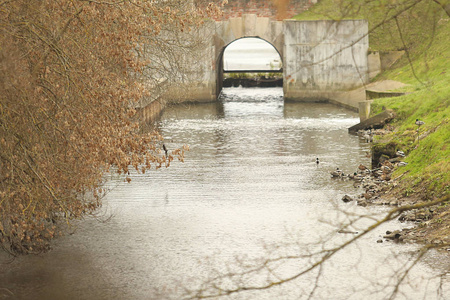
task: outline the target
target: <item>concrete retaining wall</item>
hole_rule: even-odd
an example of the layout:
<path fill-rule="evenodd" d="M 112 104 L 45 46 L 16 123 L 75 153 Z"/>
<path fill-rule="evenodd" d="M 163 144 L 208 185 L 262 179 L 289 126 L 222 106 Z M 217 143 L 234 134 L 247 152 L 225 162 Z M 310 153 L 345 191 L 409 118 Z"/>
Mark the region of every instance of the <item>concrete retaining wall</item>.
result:
<path fill-rule="evenodd" d="M 376 51 L 374 52 L 370 52 L 368 55 L 369 78 L 372 79 L 377 75 L 383 71 L 387 70 L 404 55 L 404 51 L 394 51 L 380 52 Z"/>
<path fill-rule="evenodd" d="M 165 103 L 159 100 L 155 100 L 150 103 L 144 107 L 141 108 L 137 108 L 137 112 L 136 117 L 141 123 L 146 124 L 153 123 L 160 115 L 162 111 L 165 107 Z"/>
<path fill-rule="evenodd" d="M 380 74 L 382 70 L 381 67 L 381 61 L 379 52 L 372 52 L 368 54 L 368 66 L 369 78 L 370 80 L 374 78 L 379 74 Z"/>

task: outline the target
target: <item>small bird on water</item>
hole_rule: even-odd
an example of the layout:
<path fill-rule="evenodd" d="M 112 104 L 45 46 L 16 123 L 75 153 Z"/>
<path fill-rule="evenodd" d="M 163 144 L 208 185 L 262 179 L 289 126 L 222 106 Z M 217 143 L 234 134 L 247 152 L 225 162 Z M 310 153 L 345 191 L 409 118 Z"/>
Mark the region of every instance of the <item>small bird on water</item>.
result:
<path fill-rule="evenodd" d="M 333 177 L 343 177 L 345 175 L 338 167 L 336 170 L 330 173 L 332 176 Z"/>
<path fill-rule="evenodd" d="M 318 166 L 319 162 L 319 158 L 316 158 L 316 163 Z"/>

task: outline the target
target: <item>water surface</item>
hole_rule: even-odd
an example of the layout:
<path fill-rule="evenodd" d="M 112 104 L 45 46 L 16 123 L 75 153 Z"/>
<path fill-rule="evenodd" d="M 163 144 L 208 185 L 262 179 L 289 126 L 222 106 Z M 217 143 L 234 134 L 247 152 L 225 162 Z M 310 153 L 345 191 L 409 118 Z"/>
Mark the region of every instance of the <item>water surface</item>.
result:
<path fill-rule="evenodd" d="M 386 208 L 360 208 L 353 203 L 345 204 L 340 200 L 345 193 L 353 196 L 361 192 L 349 181 L 331 180 L 329 172 L 337 167 L 351 173 L 360 163 L 371 165 L 367 155 L 369 145 L 356 136 L 347 134 L 347 128 L 359 122 L 356 113 L 330 104 L 284 103 L 281 88 L 254 89 L 231 88 L 225 90 L 219 103 L 177 106 L 166 109 L 158 126 L 165 137 L 165 143 L 169 150 L 188 144 L 190 148 L 185 163 L 176 162 L 168 169 L 163 168 L 144 174 L 133 174 L 130 185 L 113 174 L 107 184 L 111 190 L 107 196 L 99 220 L 89 219 L 80 222 L 72 235 L 57 239 L 51 252 L 42 255 L 21 257 L 8 265 L 3 254 L 0 272 L 0 296 L 13 294 L 19 299 L 183 299 L 184 287 L 192 288 L 211 277 L 214 271 L 238 270 L 235 264 L 237 257 L 247 262 L 270 255 L 292 254 L 303 255 L 323 247 L 322 241 L 329 248 L 353 236 L 337 233 L 339 223 L 350 219 L 343 211 L 355 214 L 382 213 Z M 312 299 L 381 299 L 391 291 L 389 279 L 398 268 L 410 261 L 417 246 L 377 242 L 385 232 L 405 225 L 393 222 L 378 229 L 333 258 L 322 271 L 319 282 L 315 276 L 306 276 L 283 286 L 258 293 L 243 293 L 233 298 L 246 299 L 307 299 L 314 285 L 318 286 Z M 436 299 L 437 281 L 426 282 L 421 279 L 449 267 L 445 260 L 438 268 L 431 268 L 429 263 L 419 263 L 407 279 L 408 285 L 402 288 L 398 299 Z M 285 276 L 296 273 L 308 263 L 307 259 L 287 262 L 278 269 Z M 351 228 L 357 232 L 374 221 L 364 220 Z M 428 256 L 427 261 L 435 262 L 442 257 Z M 255 282 L 262 280 L 256 276 Z M 444 285 L 448 290 L 448 280 Z"/>

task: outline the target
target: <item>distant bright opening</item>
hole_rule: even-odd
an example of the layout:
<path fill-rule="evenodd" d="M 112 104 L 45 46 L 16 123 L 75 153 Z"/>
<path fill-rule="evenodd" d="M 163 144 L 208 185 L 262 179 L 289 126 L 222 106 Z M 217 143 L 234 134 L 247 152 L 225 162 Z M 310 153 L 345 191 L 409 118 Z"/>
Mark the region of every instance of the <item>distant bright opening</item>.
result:
<path fill-rule="evenodd" d="M 282 62 L 279 54 L 275 48 L 270 43 L 258 38 L 242 38 L 231 43 L 225 48 L 223 60 L 224 71 L 256 71 L 254 70 L 263 71 L 276 71 L 282 69 Z"/>

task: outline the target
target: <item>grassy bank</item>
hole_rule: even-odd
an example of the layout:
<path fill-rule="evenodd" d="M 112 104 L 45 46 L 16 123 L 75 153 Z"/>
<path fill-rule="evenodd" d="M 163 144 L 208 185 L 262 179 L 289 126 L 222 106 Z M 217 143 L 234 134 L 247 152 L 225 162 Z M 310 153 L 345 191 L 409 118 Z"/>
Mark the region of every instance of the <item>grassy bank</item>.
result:
<path fill-rule="evenodd" d="M 383 1 L 371 1 L 369 5 L 361 7 L 355 6 L 360 1 L 345 1 L 323 0 L 310 11 L 295 17 L 297 19 L 330 19 L 363 18 L 369 20 L 369 41 L 371 50 L 387 51 L 394 50 L 406 50 L 406 55 L 388 70 L 377 76 L 374 81 L 387 79 L 400 81 L 409 85 L 402 90 L 409 93 L 401 97 L 377 99 L 372 104 L 372 116 L 387 108 L 395 111 L 397 116 L 389 125 L 391 133 L 384 136 L 375 137 L 374 143 L 378 145 L 388 144 L 395 145 L 396 150 L 403 150 L 406 154 L 404 160 L 408 165 L 397 169 L 393 176 L 398 184 L 391 192 L 393 196 L 407 203 L 436 199 L 450 195 L 450 49 L 448 45 L 450 38 L 450 22 L 447 14 L 433 1 L 422 1 L 404 13 L 398 14 L 412 1 L 405 1 L 403 7 L 398 0 L 395 7 L 383 7 Z M 423 242 L 435 240 L 450 242 L 450 204 L 445 202 L 437 208 L 433 208 L 433 218 L 415 229 L 422 233 Z M 416 118 L 426 123 L 419 127 L 415 124 Z M 372 6 L 378 6 L 378 11 Z"/>
<path fill-rule="evenodd" d="M 406 193 L 412 190 L 423 193 L 426 197 L 438 197 L 449 193 L 450 171 L 450 52 L 448 45 L 450 38 L 450 22 L 444 20 L 438 26 L 426 50 L 416 55 L 411 65 L 406 57 L 398 63 L 398 67 L 383 74 L 376 79 L 392 79 L 409 84 L 407 90 L 412 93 L 401 97 L 380 99 L 373 102 L 373 114 L 380 112 L 384 107 L 394 109 L 398 116 L 393 122 L 394 130 L 391 134 L 378 139 L 378 143 L 393 141 L 398 144 L 399 149 L 408 154 L 405 160 L 409 164 L 398 172 L 407 172 L 402 182 Z M 426 123 L 419 128 L 415 123 L 416 118 Z"/>

